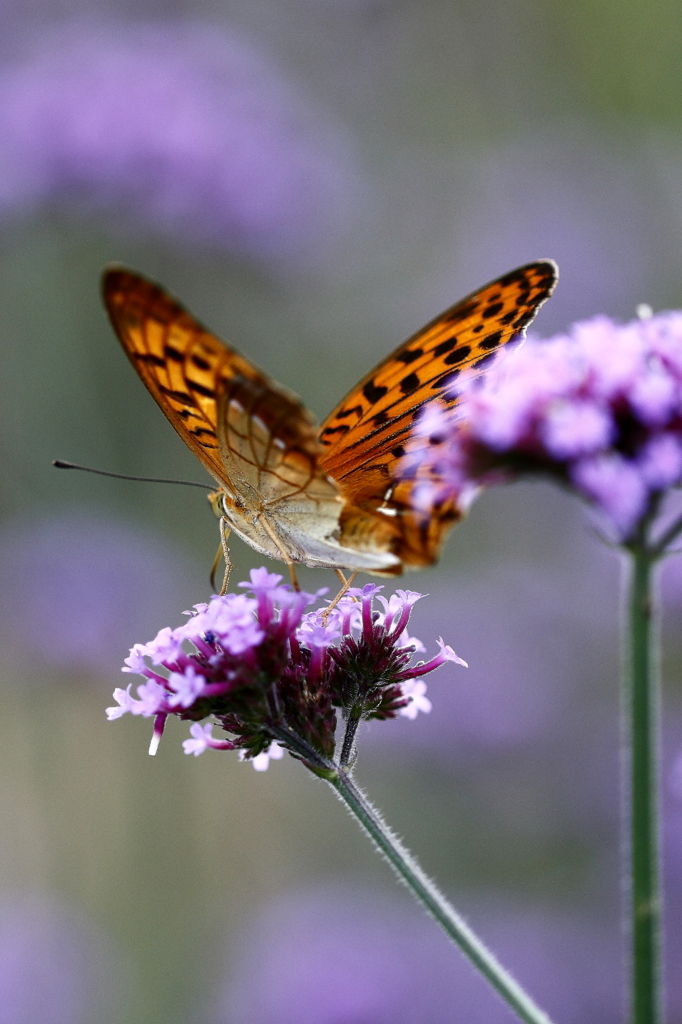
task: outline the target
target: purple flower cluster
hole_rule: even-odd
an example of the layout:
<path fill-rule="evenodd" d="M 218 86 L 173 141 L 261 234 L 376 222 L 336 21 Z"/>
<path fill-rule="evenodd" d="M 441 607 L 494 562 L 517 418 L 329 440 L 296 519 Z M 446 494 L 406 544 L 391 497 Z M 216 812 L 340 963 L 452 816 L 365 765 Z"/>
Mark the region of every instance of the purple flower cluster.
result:
<path fill-rule="evenodd" d="M 425 648 L 406 632 L 412 607 L 422 595 L 401 589 L 387 600 L 379 593 L 382 588 L 371 584 L 349 590 L 334 607 L 306 611 L 325 591 L 312 596 L 281 585 L 282 577 L 263 568 L 252 570 L 250 582 L 238 585 L 249 593 L 232 593 L 195 606 L 186 623 L 175 629 L 164 627 L 150 643 L 134 645 L 122 671 L 145 677 L 133 697 L 131 686 L 114 690 L 115 706 L 106 710 L 111 721 L 127 712 L 156 719 L 150 753 L 156 750 L 168 715 L 191 721 L 191 738 L 184 742 L 185 753 L 197 756 L 207 748 L 226 750 L 238 749 L 241 757 L 251 759 L 257 771 L 266 769 L 270 758 L 281 757 L 285 748 L 313 769 L 329 765 L 335 753 L 336 708 L 340 709 L 347 724 L 344 746 L 345 764 L 351 756 L 357 724 L 363 719 L 412 718 L 431 709 L 422 677 L 447 661 L 466 664 L 440 639 L 440 652 L 429 661 L 410 664 L 413 654 Z M 209 716 L 223 728 L 227 738 L 214 738 Z M 384 610 L 373 609 L 375 596 Z"/>
<path fill-rule="evenodd" d="M 414 503 L 426 514 L 438 502 L 454 498 L 464 510 L 480 485 L 513 479 L 523 474 L 546 474 L 557 478 L 597 508 L 621 542 L 631 538 L 645 518 L 655 512 L 665 491 L 682 482 L 682 312 L 646 316 L 621 327 L 604 316 L 576 324 L 570 333 L 546 340 L 527 340 L 519 349 L 502 354 L 486 375 L 467 380 L 464 373 L 456 385 L 462 398 L 453 412 L 440 403 L 431 403 L 420 418 L 400 471 L 414 481 Z"/>

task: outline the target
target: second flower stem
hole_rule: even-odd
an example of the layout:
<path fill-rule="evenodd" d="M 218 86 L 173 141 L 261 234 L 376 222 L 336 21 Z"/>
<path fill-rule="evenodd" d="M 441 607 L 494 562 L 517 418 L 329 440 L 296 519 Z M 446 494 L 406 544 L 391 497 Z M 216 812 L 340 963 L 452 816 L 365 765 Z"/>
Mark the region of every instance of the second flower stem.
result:
<path fill-rule="evenodd" d="M 652 579 L 656 560 L 643 541 L 631 547 L 628 596 L 628 643 L 626 653 L 624 704 L 624 738 L 629 764 L 629 819 L 631 949 L 632 965 L 631 1024 L 658 1024 L 662 1019 L 660 972 L 661 948 L 661 902 L 659 870 L 658 782 L 659 754 L 658 748 L 660 699 L 658 680 L 658 665 L 652 661 L 653 604 Z"/>
<path fill-rule="evenodd" d="M 336 775 L 327 779 L 353 815 L 416 898 L 434 918 L 452 940 L 507 1004 L 525 1024 L 551 1024 L 550 1018 L 537 1005 L 498 961 L 422 870 L 416 860 L 387 827 L 380 815 L 353 781 L 346 771 L 339 769 Z"/>

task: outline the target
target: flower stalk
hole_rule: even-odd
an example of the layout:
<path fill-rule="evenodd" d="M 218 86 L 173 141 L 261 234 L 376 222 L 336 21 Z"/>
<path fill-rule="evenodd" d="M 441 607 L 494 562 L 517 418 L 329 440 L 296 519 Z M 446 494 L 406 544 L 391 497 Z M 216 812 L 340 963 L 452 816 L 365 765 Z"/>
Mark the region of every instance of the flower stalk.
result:
<path fill-rule="evenodd" d="M 416 860 L 384 823 L 380 815 L 344 769 L 339 767 L 336 775 L 327 780 L 353 816 L 410 891 L 503 1000 L 525 1024 L 551 1024 L 550 1018 L 532 999 L 500 963 L 424 872 Z"/>
<path fill-rule="evenodd" d="M 641 535 L 630 547 L 630 563 L 628 567 L 628 600 L 626 656 L 623 675 L 623 702 L 626 784 L 629 789 L 629 820 L 625 823 L 629 864 L 625 872 L 629 879 L 631 964 L 632 968 L 630 1013 L 632 1024 L 658 1024 L 662 1019 L 661 953 L 662 949 L 661 920 L 659 793 L 660 689 L 658 666 L 653 651 L 657 628 L 652 580 L 657 558 Z"/>

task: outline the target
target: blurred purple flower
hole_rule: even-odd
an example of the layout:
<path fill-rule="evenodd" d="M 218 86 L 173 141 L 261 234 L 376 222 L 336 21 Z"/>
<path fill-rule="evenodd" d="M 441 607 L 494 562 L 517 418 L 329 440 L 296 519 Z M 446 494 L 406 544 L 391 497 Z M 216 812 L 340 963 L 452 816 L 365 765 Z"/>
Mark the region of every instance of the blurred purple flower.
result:
<path fill-rule="evenodd" d="M 374 892 L 351 887 L 343 889 L 321 888 L 292 893 L 268 908 L 241 940 L 232 971 L 209 1018 L 212 1024 L 390 1024 L 471 1024 L 472 1020 L 495 1024 L 511 1024 L 517 1018 L 498 1000 L 467 962 L 412 908 Z M 501 907 L 470 915 L 497 953 L 544 1006 L 564 1024 L 582 1024 L 586 1021 L 615 1024 L 622 1019 L 621 962 L 617 920 L 611 932 L 580 917 L 549 911 L 528 914 Z"/>
<path fill-rule="evenodd" d="M 267 258 L 317 257 L 350 225 L 360 184 L 352 145 L 339 126 L 330 126 L 329 116 L 313 107 L 250 42 L 221 27 L 199 22 L 119 24 L 76 21 L 44 37 L 20 62 L 5 67 L 0 76 L 0 211 L 12 216 L 49 202 L 71 200 L 83 207 L 112 211 L 135 231 L 139 224 L 169 233 L 183 243 L 193 242 Z"/>
<path fill-rule="evenodd" d="M 547 341 L 529 340 L 515 352 L 503 352 L 485 377 L 463 373 L 455 386 L 461 393 L 461 401 L 452 412 L 442 403 L 433 403 L 417 422 L 406 456 L 401 460 L 401 472 L 415 483 L 412 492 L 415 503 L 427 516 L 434 503 L 453 499 L 466 508 L 477 486 L 533 474 L 556 479 L 593 504 L 618 540 L 626 542 L 633 537 L 646 516 L 655 511 L 664 492 L 682 481 L 682 313 L 670 312 L 619 326 L 604 316 L 576 324 L 569 335 L 559 335 Z"/>
<path fill-rule="evenodd" d="M 24 521 L 6 524 L 0 532 L 0 636 L 3 660 L 11 662 L 24 672 L 47 667 L 58 670 L 111 671 L 127 648 L 131 631 L 147 627 L 150 632 L 186 599 L 199 582 L 195 568 L 178 551 L 164 545 L 156 536 L 79 511 L 36 522 Z"/>
<path fill-rule="evenodd" d="M 469 670 L 454 677 L 446 666 L 430 685 L 438 714 L 423 716 L 409 728 L 399 720 L 385 731 L 368 722 L 366 746 L 389 743 L 404 755 L 410 748 L 429 758 L 451 764 L 478 751 L 493 750 L 501 753 L 512 748 L 567 736 L 574 715 L 577 734 L 584 732 L 582 724 L 587 707 L 591 720 L 603 721 L 596 709 L 611 697 L 609 688 L 593 684 L 618 669 L 612 652 L 617 635 L 617 565 L 603 545 L 574 545 L 558 586 L 558 572 L 521 564 L 508 564 L 457 576 L 456 585 L 431 586 L 428 605 L 414 610 L 415 627 L 427 644 L 454 627 L 466 640 Z"/>
<path fill-rule="evenodd" d="M 677 755 L 670 770 L 669 781 L 670 790 L 673 796 L 679 801 L 680 807 L 680 813 L 682 817 L 682 750 L 680 750 Z"/>
<path fill-rule="evenodd" d="M 121 964 L 114 961 L 111 951 L 91 926 L 65 910 L 42 899 L 17 901 L 0 906 L 0 1024 L 94 1024 L 114 1019 L 112 1013 L 117 999 L 114 993 L 123 991 Z"/>
<path fill-rule="evenodd" d="M 526 130 L 516 130 L 510 140 L 501 139 L 468 155 L 465 184 L 456 197 L 458 224 L 448 258 L 441 261 L 450 280 L 454 272 L 472 287 L 494 276 L 501 268 L 514 266 L 539 256 L 552 255 L 562 268 L 562 284 L 542 313 L 543 322 L 555 330 L 598 309 L 618 310 L 627 316 L 645 294 L 658 294 L 668 263 L 676 264 L 679 258 L 677 198 L 681 191 L 676 181 L 669 197 L 661 186 L 660 159 L 652 139 L 635 138 L 632 133 L 604 130 L 604 126 L 590 121 L 545 121 L 528 107 Z M 680 161 L 677 155 L 667 164 L 679 178 Z M 669 240 L 662 241 L 661 225 L 670 224 Z M 445 295 L 450 294 L 447 278 L 440 287 Z"/>

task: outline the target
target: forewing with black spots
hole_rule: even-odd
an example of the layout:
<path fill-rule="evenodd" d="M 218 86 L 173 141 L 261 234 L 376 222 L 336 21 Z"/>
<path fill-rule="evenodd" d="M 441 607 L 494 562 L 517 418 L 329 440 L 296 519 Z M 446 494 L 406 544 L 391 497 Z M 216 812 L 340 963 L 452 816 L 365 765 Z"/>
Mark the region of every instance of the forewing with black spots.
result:
<path fill-rule="evenodd" d="M 452 387 L 465 369 L 475 375 L 485 371 L 500 349 L 519 338 L 554 288 L 558 274 L 555 262 L 542 259 L 513 270 L 457 303 L 422 329 L 377 366 L 346 397 L 323 422 L 319 437 L 325 451 L 320 462 L 354 504 L 366 509 L 379 508 L 403 521 L 404 528 L 413 535 L 415 527 L 410 510 L 408 489 L 397 481 L 395 471 L 409 438 L 416 414 L 427 403 L 437 398 L 452 407 L 460 400 Z M 414 564 L 423 564 L 436 558 L 445 528 L 457 517 L 450 507 L 437 517 L 423 543 L 413 536 L 408 546 Z"/>

